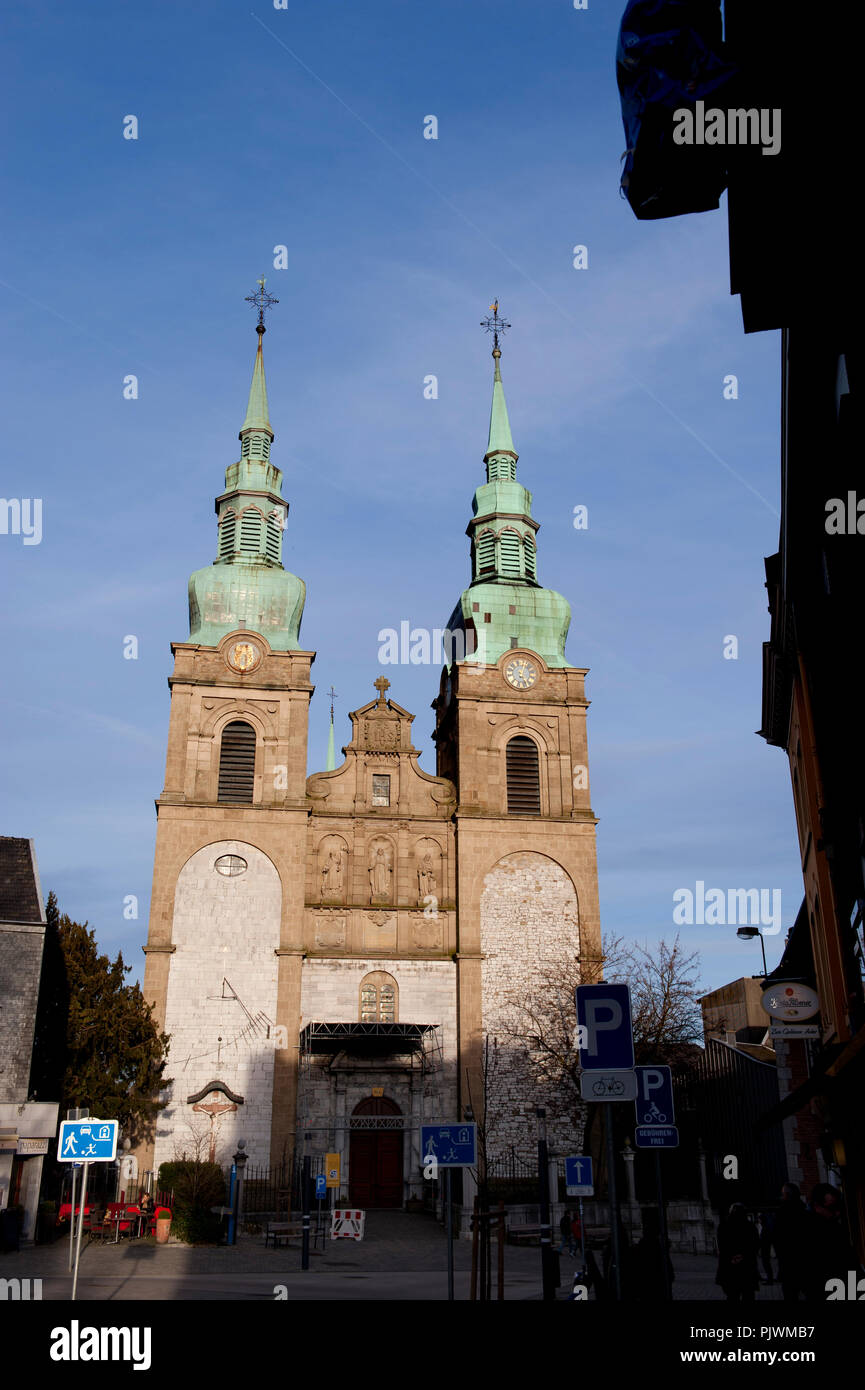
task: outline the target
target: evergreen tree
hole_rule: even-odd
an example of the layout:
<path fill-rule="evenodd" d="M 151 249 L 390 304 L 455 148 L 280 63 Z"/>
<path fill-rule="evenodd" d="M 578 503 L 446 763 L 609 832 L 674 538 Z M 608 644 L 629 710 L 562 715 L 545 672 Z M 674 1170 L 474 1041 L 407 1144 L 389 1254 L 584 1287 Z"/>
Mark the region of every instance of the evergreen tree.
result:
<path fill-rule="evenodd" d="M 169 1037 L 158 1031 L 138 984 L 127 984 L 125 978 L 131 967 L 124 964 L 121 952 L 114 961 L 99 953 L 93 930 L 59 913 L 56 897 L 52 891 L 46 905 L 47 924 L 30 1091 L 38 1099 L 59 1100 L 61 1117 L 68 1108 L 85 1107 L 98 1119 L 119 1119 L 122 1133 L 135 1144 L 150 1132 L 154 1119 L 166 1103 L 159 1100 L 159 1090 L 167 1084 L 164 1077 Z"/>

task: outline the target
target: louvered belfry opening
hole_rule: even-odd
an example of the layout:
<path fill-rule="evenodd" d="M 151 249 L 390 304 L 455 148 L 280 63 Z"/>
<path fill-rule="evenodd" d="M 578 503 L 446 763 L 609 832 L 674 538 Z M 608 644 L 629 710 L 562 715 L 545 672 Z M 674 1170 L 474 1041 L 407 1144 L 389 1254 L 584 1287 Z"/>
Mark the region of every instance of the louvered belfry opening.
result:
<path fill-rule="evenodd" d="M 221 741 L 218 788 L 218 801 L 249 804 L 253 803 L 256 737 L 254 728 L 244 721 L 232 721 L 224 727 Z"/>
<path fill-rule="evenodd" d="M 540 787 L 538 749 L 533 740 L 525 736 L 516 736 L 509 741 L 506 748 L 506 762 L 508 813 L 522 815 L 540 815 Z"/>

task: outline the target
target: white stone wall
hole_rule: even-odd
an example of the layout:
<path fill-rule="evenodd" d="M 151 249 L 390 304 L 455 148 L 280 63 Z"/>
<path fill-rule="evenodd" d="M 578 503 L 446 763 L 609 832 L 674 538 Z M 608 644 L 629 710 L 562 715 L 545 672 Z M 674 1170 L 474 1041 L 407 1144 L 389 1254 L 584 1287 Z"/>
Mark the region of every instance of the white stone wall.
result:
<path fill-rule="evenodd" d="M 536 1107 L 547 1108 L 548 1140 L 552 1152 L 573 1152 L 576 1135 L 573 1118 L 558 1091 L 544 1093 L 537 1087 L 536 1074 L 523 1049 L 506 1035 L 505 1021 L 513 1022 L 519 1014 L 519 1000 L 542 997 L 549 989 L 543 973 L 545 962 L 558 961 L 579 951 L 579 914 L 575 886 L 566 871 L 555 861 L 535 852 L 509 854 L 485 877 L 481 905 L 483 1032 L 492 1039 L 488 1105 L 489 1126 L 488 1155 L 490 1159 L 514 1149 L 519 1157 L 534 1162 L 537 1155 Z"/>
<path fill-rule="evenodd" d="M 176 1151 L 189 1146 L 191 1131 L 210 1135 L 208 1116 L 194 1113 L 186 1098 L 217 1079 L 244 1098 L 244 1105 L 218 1119 L 217 1162 L 229 1162 L 238 1138 L 245 1138 L 250 1163 L 269 1163 L 274 1053 L 266 1034 L 266 1023 L 275 1024 L 277 1000 L 277 970 L 282 891 L 278 873 L 271 861 L 253 845 L 226 840 L 202 848 L 183 866 L 176 887 L 173 926 L 173 945 L 167 994 L 165 1031 L 172 1036 L 166 1075 L 172 1078 L 168 1108 L 159 1114 L 154 1165 L 175 1159 Z M 249 865 L 243 874 L 227 877 L 214 870 L 215 859 L 226 854 L 240 855 Z M 259 1021 L 252 1026 L 246 1011 Z"/>
<path fill-rule="evenodd" d="M 302 971 L 301 1028 L 312 1022 L 356 1022 L 359 1018 L 360 983 L 367 974 L 383 971 L 395 978 L 398 988 L 398 1022 L 440 1024 L 441 1052 L 433 1053 L 440 1069 L 427 1076 L 422 1098 L 419 1057 L 412 1068 L 407 1057 L 366 1058 L 340 1057 L 334 1070 L 329 1067 L 330 1055 L 313 1056 L 307 1068 L 301 1063 L 298 1109 L 298 1129 L 308 1126 L 311 1137 L 304 1150 L 316 1156 L 332 1150 L 342 1153 L 342 1178 L 345 1193 L 348 1185 L 349 1132 L 347 1120 L 358 1103 L 370 1096 L 377 1086 L 411 1119 L 404 1146 L 404 1175 L 411 1190 L 420 1190 L 419 1122 L 456 1117 L 456 1045 L 457 1041 L 456 972 L 453 962 L 392 960 L 371 957 L 359 959 L 306 959 Z"/>

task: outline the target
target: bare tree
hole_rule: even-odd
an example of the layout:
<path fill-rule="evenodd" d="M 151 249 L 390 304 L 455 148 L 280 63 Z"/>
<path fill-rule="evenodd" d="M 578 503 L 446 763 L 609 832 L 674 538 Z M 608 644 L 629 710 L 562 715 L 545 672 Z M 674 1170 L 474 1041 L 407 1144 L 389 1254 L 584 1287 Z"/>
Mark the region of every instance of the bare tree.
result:
<path fill-rule="evenodd" d="M 497 1031 L 520 1049 L 541 1091 L 560 1100 L 579 1134 L 585 1121 L 585 1108 L 580 1099 L 580 1064 L 576 1041 L 575 986 L 602 981 L 629 983 L 631 993 L 636 1063 L 666 1063 L 676 1067 L 686 1063 L 701 1032 L 701 1016 L 698 998 L 699 953 L 684 952 L 678 934 L 671 945 L 662 939 L 652 948 L 611 935 L 604 938 L 601 956 L 581 963 L 577 952 L 564 950 L 543 963 L 535 972 L 533 989 L 527 993 L 514 988 L 497 1023 Z"/>

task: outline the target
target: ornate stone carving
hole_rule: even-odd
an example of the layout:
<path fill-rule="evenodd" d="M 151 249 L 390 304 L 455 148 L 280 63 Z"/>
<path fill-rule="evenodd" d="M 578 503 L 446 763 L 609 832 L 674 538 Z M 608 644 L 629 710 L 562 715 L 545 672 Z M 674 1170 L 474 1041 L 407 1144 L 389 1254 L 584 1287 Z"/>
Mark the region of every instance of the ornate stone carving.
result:
<path fill-rule="evenodd" d="M 333 916 L 329 915 L 317 916 L 315 927 L 315 946 L 325 948 L 344 948 L 346 943 L 346 918 Z"/>
<path fill-rule="evenodd" d="M 365 949 L 382 950 L 395 950 L 397 943 L 397 916 L 381 912 L 366 913 L 366 920 L 364 924 L 363 945 Z"/>
<path fill-rule="evenodd" d="M 392 750 L 398 748 L 400 741 L 400 725 L 398 719 L 379 716 L 364 719 L 361 737 L 362 746 L 368 750 Z"/>
<path fill-rule="evenodd" d="M 427 905 L 428 899 L 435 899 L 433 907 L 437 909 L 439 899 L 442 895 L 441 886 L 441 852 L 438 843 L 431 839 L 422 839 L 417 844 L 415 850 L 419 905 Z"/>
<path fill-rule="evenodd" d="M 435 950 L 440 948 L 441 942 L 441 920 L 436 917 L 421 915 L 413 915 L 411 922 L 411 933 L 412 945 L 415 949 L 424 950 Z"/>

